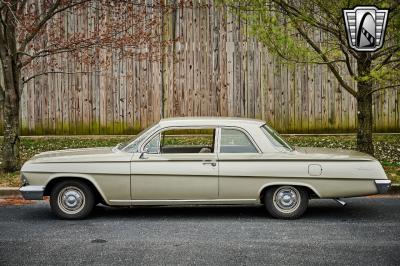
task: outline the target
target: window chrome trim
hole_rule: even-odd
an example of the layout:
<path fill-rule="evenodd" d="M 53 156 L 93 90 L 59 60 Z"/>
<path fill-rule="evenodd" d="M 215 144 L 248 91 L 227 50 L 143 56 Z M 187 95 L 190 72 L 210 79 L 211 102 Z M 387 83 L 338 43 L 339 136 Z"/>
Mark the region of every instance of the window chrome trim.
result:
<path fill-rule="evenodd" d="M 220 143 L 221 129 L 222 128 L 218 127 L 216 128 L 215 145 L 214 151 L 217 155 L 218 160 L 219 160 L 218 156 L 220 149 Z"/>
<path fill-rule="evenodd" d="M 148 128 L 144 129 L 144 131 L 148 130 L 150 132 L 146 132 L 147 135 L 150 135 L 154 133 L 151 133 L 157 131 L 160 127 L 158 123 Z M 123 148 L 120 150 L 129 153 L 134 154 L 135 152 L 127 148 L 131 146 L 132 146 L 134 142 L 139 141 L 137 138 L 133 140 Z M 141 148 L 144 141 L 145 142 L 147 140 L 146 135 L 143 135 L 143 139 L 142 141 L 138 143 L 137 148 L 137 152 L 141 152 Z M 139 135 L 142 131 L 138 133 Z"/>
<path fill-rule="evenodd" d="M 161 132 L 157 132 L 150 137 L 151 138 L 146 139 L 142 145 L 141 145 L 139 150 L 140 150 L 141 153 L 145 152 L 144 151 L 145 146 L 150 142 L 151 142 L 158 134 L 160 139 L 158 147 L 158 152 L 156 153 L 149 153 L 152 154 L 160 154 L 161 137 Z"/>
<path fill-rule="evenodd" d="M 235 129 L 244 133 L 249 140 L 257 151 L 258 154 L 262 154 L 262 152 L 261 150 L 251 135 L 243 128 L 235 126 L 222 126 L 218 128 L 220 128 L 219 135 L 220 133 L 219 139 L 218 154 L 245 154 L 243 153 L 221 153 L 220 150 L 221 144 L 220 146 L 222 131 L 222 129 Z"/>
<path fill-rule="evenodd" d="M 290 145 L 281 135 L 267 124 L 265 123 L 258 128 L 261 130 L 268 141 L 274 149 L 280 152 L 287 152 L 287 151 L 291 152 L 295 150 L 295 148 Z M 270 138 L 277 140 L 274 138 L 276 137 L 284 143 L 284 145 L 278 146 L 274 144 L 268 136 L 272 137 Z M 276 132 L 279 136 L 275 135 L 275 137 L 265 128 L 266 127 Z M 286 150 L 284 151 L 283 151 L 279 148 L 283 148 Z"/>

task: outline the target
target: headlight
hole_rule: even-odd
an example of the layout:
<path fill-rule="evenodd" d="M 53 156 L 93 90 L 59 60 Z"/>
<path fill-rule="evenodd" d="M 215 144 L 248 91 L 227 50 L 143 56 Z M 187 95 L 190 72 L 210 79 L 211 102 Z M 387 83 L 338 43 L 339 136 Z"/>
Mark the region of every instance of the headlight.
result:
<path fill-rule="evenodd" d="M 23 175 L 25 174 L 21 174 L 21 180 L 22 186 L 26 186 L 29 185 L 28 179 Z"/>

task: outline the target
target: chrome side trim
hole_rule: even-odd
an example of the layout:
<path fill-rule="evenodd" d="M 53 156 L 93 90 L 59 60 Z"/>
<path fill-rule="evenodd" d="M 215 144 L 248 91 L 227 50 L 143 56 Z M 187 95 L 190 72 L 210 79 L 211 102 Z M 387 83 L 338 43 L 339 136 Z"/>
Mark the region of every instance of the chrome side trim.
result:
<path fill-rule="evenodd" d="M 389 188 L 390 190 L 391 185 L 391 181 L 387 179 L 383 179 L 385 180 L 374 180 L 375 182 L 376 188 L 377 186 L 378 193 L 382 194 L 388 192 Z"/>
<path fill-rule="evenodd" d="M 214 205 L 223 204 L 253 204 L 258 203 L 260 202 L 256 199 L 204 199 L 182 200 L 163 200 L 159 199 L 161 200 L 110 200 L 110 203 L 116 203 L 114 204 L 123 203 L 130 203 L 133 205 L 211 205 L 216 204 Z"/>
<path fill-rule="evenodd" d="M 24 199 L 29 200 L 42 200 L 43 198 L 43 194 L 45 187 L 43 186 L 32 186 L 28 185 L 30 186 L 24 186 L 19 189 Z"/>
<path fill-rule="evenodd" d="M 289 162 L 293 161 L 298 162 L 328 162 L 326 163 L 333 162 L 364 162 L 369 161 L 371 160 L 357 159 L 318 159 L 314 158 L 310 159 L 304 158 L 305 159 L 299 158 L 293 158 L 273 159 L 245 159 L 237 158 L 239 159 L 220 159 L 219 162 L 270 162 Z"/>

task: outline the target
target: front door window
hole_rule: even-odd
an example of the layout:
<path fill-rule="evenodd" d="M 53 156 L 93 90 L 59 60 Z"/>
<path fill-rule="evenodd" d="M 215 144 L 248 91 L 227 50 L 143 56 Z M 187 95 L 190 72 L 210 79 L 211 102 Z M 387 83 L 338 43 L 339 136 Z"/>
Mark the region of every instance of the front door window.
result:
<path fill-rule="evenodd" d="M 161 137 L 160 150 L 162 154 L 185 153 L 195 154 L 198 153 L 213 153 L 214 149 L 215 129 L 169 129 L 171 130 L 166 130 L 161 133 Z"/>

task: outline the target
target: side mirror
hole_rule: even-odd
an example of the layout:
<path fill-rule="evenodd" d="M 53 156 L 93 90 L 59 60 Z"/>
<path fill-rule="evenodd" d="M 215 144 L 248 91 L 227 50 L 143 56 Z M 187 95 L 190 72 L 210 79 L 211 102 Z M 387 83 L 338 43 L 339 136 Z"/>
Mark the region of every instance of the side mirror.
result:
<path fill-rule="evenodd" d="M 139 159 L 147 159 L 149 158 L 144 156 L 147 154 L 145 151 L 141 153 L 139 157 Z"/>
<path fill-rule="evenodd" d="M 150 149 L 146 147 L 145 147 L 141 153 L 141 156 L 140 154 L 139 159 L 145 159 L 149 158 L 144 155 L 148 154 L 158 154 L 158 151 L 155 151 Z"/>

